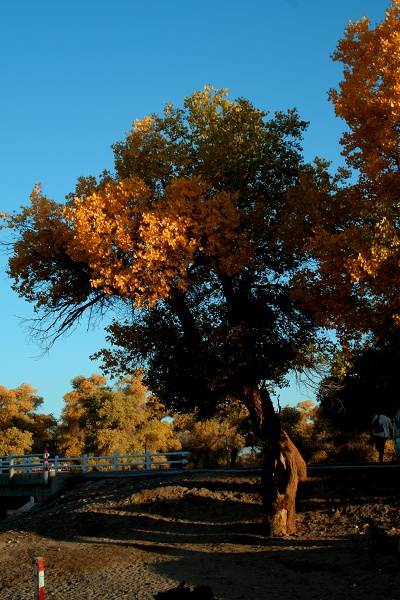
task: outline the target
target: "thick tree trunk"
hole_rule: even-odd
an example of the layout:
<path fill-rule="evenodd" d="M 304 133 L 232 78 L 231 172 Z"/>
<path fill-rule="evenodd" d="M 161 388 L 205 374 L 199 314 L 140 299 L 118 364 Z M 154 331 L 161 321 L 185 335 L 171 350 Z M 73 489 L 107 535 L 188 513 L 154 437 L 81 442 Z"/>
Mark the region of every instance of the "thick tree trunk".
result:
<path fill-rule="evenodd" d="M 295 504 L 298 485 L 306 480 L 307 474 L 306 465 L 299 452 L 287 434 L 281 428 L 279 419 L 274 410 L 270 396 L 267 390 L 253 389 L 245 389 L 246 404 L 249 410 L 258 434 L 264 441 L 264 459 L 261 483 L 263 503 L 262 504 L 265 533 L 268 537 L 276 537 L 294 533 L 296 529 L 296 517 Z"/>
<path fill-rule="evenodd" d="M 290 534 L 296 532 L 296 515 L 295 504 L 298 485 L 306 480 L 306 465 L 299 452 L 287 434 L 281 428 L 278 442 L 279 446 L 277 450 L 269 451 L 265 453 L 262 477 L 263 519 L 266 536 L 275 537 Z"/>

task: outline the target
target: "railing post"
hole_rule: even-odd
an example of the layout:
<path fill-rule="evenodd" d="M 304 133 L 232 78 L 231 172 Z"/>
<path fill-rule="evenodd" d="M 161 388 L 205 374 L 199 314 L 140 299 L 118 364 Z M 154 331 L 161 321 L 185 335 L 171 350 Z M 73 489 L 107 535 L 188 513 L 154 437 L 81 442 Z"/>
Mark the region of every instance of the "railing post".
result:
<path fill-rule="evenodd" d="M 54 470 L 56 476 L 58 472 L 58 468 L 59 458 L 57 454 L 54 459 Z"/>
<path fill-rule="evenodd" d="M 13 477 L 14 475 L 14 454 L 15 453 L 11 452 L 9 454 L 9 466 L 8 464 L 9 470 L 9 477 L 10 481 Z"/>
<path fill-rule="evenodd" d="M 150 470 L 151 468 L 151 453 L 152 452 L 148 451 L 146 453 L 146 469 Z"/>
<path fill-rule="evenodd" d="M 83 457 L 83 472 L 87 472 L 87 454 L 84 454 Z"/>
<path fill-rule="evenodd" d="M 114 452 L 113 459 L 113 469 L 114 471 L 118 471 L 118 452 Z"/>

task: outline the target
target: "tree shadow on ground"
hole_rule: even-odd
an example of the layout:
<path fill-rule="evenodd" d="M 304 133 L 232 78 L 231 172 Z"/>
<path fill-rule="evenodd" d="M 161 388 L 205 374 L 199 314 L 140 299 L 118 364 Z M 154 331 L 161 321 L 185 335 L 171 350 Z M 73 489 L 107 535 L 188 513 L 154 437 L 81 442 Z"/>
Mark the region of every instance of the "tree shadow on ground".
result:
<path fill-rule="evenodd" d="M 336 478 L 313 477 L 300 489 L 298 505 L 299 535 L 269 541 L 263 537 L 258 483 L 260 475 L 223 477 L 217 473 L 210 478 L 202 474 L 184 473 L 178 478 L 161 475 L 157 478 L 83 482 L 40 503 L 29 513 L 0 527 L 35 532 L 48 539 L 76 543 L 76 548 L 103 548 L 107 556 L 145 556 L 155 573 L 176 581 L 185 580 L 189 586 L 210 585 L 216 596 L 230 600 L 276 600 L 287 597 L 300 600 L 369 598 L 373 600 L 400 600 L 399 555 L 374 547 L 370 536 L 355 532 L 354 526 L 360 517 L 359 510 L 371 490 L 376 490 L 377 507 L 381 506 L 387 493 L 391 508 L 398 498 L 393 499 L 393 483 L 389 477 L 384 492 L 383 483 L 372 479 L 341 477 Z M 377 575 L 383 580 L 376 586 Z"/>

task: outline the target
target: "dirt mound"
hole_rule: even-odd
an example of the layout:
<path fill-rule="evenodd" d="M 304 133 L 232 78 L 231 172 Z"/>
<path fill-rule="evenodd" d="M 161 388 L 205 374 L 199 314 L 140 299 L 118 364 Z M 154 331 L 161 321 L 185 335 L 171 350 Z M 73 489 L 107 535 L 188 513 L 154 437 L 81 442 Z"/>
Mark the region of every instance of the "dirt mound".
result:
<path fill-rule="evenodd" d="M 46 567 L 46 597 L 52 600 L 108 598 L 150 600 L 159 592 L 175 587 L 184 579 L 189 587 L 209 586 L 218 599 L 271 600 L 289 597 L 294 599 L 357 598 L 400 600 L 400 479 L 398 471 L 377 471 L 364 473 L 342 471 L 311 477 L 301 488 L 297 502 L 298 530 L 295 535 L 276 540 L 266 540 L 262 535 L 258 472 L 184 472 L 177 475 L 163 474 L 115 479 L 74 480 L 74 486 L 38 503 L 30 512 L 0 522 L 0 599 L 17 600 L 32 596 L 33 556 L 44 556 Z"/>

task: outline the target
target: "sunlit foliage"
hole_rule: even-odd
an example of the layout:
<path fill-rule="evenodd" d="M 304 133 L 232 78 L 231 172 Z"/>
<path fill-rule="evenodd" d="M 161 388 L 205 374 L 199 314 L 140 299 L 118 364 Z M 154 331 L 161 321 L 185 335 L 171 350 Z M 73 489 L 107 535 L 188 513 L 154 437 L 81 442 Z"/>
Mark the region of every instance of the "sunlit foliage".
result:
<path fill-rule="evenodd" d="M 333 59 L 343 65 L 343 78 L 338 87 L 329 92 L 337 116 L 343 118 L 347 127 L 342 137 L 343 153 L 349 166 L 353 171 L 353 184 L 345 187 L 337 198 L 336 206 L 340 214 L 335 229 L 322 223 L 315 230 L 312 253 L 318 265 L 318 275 L 303 272 L 303 289 L 308 298 L 308 306 L 312 307 L 327 321 L 337 327 L 343 338 L 371 333 L 375 338 L 399 335 L 400 319 L 400 230 L 400 205 L 399 200 L 400 170 L 400 1 L 392 0 L 384 20 L 373 27 L 367 17 L 349 24 L 333 55 Z"/>
<path fill-rule="evenodd" d="M 65 405 L 62 412 L 60 426 L 60 453 L 65 456 L 80 456 L 84 453 L 95 455 L 109 455 L 115 452 L 122 454 L 143 453 L 147 451 L 158 452 L 180 449 L 180 444 L 174 437 L 170 423 L 161 419 L 165 414 L 162 406 L 149 396 L 139 376 L 121 379 L 113 387 L 109 386 L 105 377 L 95 374 L 88 378 L 79 375 L 71 381 L 73 390 L 64 396 Z"/>
<path fill-rule="evenodd" d="M 10 389 L 0 385 L 0 455 L 6 455 L 10 452 L 21 454 L 32 452 L 43 452 L 44 448 L 53 444 L 56 436 L 56 419 L 51 415 L 44 415 L 37 412 L 44 400 L 36 394 L 37 390 L 28 384 L 24 383 L 16 388 Z"/>
<path fill-rule="evenodd" d="M 360 170 L 367 179 L 372 181 L 383 174 L 398 170 L 400 165 L 399 152 L 400 92 L 400 0 L 393 0 L 387 10 L 385 19 L 373 28 L 367 16 L 357 22 L 350 22 L 333 55 L 333 59 L 344 65 L 344 78 L 341 82 L 338 90 L 332 89 L 330 93 L 337 115 L 345 120 L 350 131 L 343 133 L 342 142 L 345 155 L 350 166 Z"/>
<path fill-rule="evenodd" d="M 216 417 L 202 421 L 198 421 L 195 414 L 188 415 L 179 415 L 175 417 L 173 426 L 184 449 L 190 451 L 190 459 L 191 463 L 194 468 L 202 467 L 203 468 L 221 466 L 227 467 L 231 466 L 235 466 L 235 461 L 238 453 L 245 445 L 246 440 L 243 434 L 240 433 L 235 425 L 226 418 Z"/>

